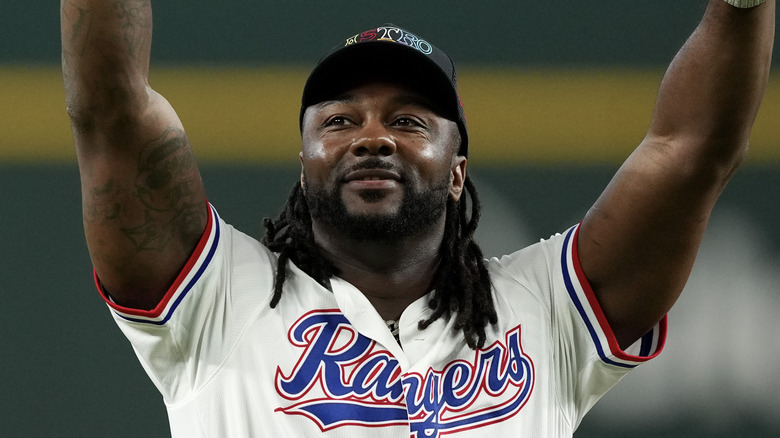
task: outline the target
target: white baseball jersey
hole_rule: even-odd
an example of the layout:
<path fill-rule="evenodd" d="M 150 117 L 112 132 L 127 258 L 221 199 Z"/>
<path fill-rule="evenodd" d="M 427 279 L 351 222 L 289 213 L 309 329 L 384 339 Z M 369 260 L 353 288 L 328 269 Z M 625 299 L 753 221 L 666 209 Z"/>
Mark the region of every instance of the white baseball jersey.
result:
<path fill-rule="evenodd" d="M 576 246 L 577 227 L 508 256 L 487 261 L 499 323 L 488 327 L 486 345 L 475 352 L 465 344 L 462 333 L 453 330 L 453 319 L 441 318 L 424 330 L 418 330 L 418 322 L 431 314 L 426 295 L 410 305 L 400 317 L 400 346 L 362 292 L 340 278 L 333 278 L 331 293 L 292 264 L 279 306 L 269 308 L 277 257 L 265 247 L 222 221 L 212 207 L 208 226 L 196 250 L 157 308 L 147 312 L 120 307 L 106 299 L 118 324 L 132 344 L 142 364 L 165 399 L 173 437 L 375 437 L 570 437 L 589 408 L 628 371 L 659 353 L 665 340 L 666 318 L 627 351 L 621 351 L 579 267 Z"/>

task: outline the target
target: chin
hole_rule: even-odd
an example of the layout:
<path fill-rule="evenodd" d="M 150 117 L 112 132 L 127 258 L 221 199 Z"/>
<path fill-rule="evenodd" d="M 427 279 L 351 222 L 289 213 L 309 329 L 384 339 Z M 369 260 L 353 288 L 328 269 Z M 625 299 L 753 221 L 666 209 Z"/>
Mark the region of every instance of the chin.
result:
<path fill-rule="evenodd" d="M 307 199 L 312 219 L 355 239 L 377 241 L 394 241 L 405 236 L 414 236 L 431 228 L 440 220 L 446 209 L 447 187 L 418 192 L 407 190 L 403 191 L 387 190 L 335 190 L 329 191 L 313 189 L 310 185 L 307 189 Z"/>
<path fill-rule="evenodd" d="M 403 196 L 379 190 L 367 190 L 352 194 L 341 195 L 341 203 L 349 214 L 370 214 L 389 215 L 396 214 L 400 209 L 403 202 Z"/>
<path fill-rule="evenodd" d="M 399 213 L 400 209 L 400 205 L 396 204 L 390 205 L 386 203 L 378 202 L 371 203 L 366 203 L 359 205 L 346 206 L 346 214 L 353 217 L 359 216 L 369 218 L 389 218 L 396 217 Z"/>

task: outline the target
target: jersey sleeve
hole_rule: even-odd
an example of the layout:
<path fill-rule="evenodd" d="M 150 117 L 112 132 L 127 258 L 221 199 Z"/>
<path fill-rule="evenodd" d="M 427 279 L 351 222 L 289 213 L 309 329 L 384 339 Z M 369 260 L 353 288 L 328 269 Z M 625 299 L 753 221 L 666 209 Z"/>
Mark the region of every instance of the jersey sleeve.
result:
<path fill-rule="evenodd" d="M 666 316 L 652 329 L 627 349 L 621 349 L 596 297 L 581 268 L 577 250 L 578 225 L 568 231 L 501 259 L 502 273 L 506 272 L 540 303 L 537 312 L 547 315 L 548 334 L 556 381 L 558 404 L 565 412 L 571 424 L 576 426 L 592 406 L 627 373 L 641 364 L 655 357 L 662 351 L 666 337 L 667 321 Z M 517 313 L 529 311 L 523 308 Z M 533 301 L 523 300 L 526 304 Z"/>
<path fill-rule="evenodd" d="M 275 256 L 257 241 L 235 230 L 220 218 L 213 206 L 209 205 L 209 219 L 205 230 L 194 251 L 158 305 L 152 310 L 139 310 L 121 306 L 113 302 L 96 277 L 97 287 L 119 327 L 131 343 L 143 367 L 168 403 L 174 403 L 200 389 L 221 367 L 253 313 L 270 300 L 274 276 Z"/>
<path fill-rule="evenodd" d="M 580 265 L 577 248 L 577 237 L 579 230 L 579 225 L 571 229 L 565 234 L 562 244 L 560 266 L 566 293 L 587 330 L 587 334 L 596 350 L 599 358 L 602 362 L 619 368 L 631 369 L 657 356 L 662 351 L 666 336 L 667 320 L 666 316 L 648 332 L 627 349 L 623 351 L 619 346 L 615 336 Z"/>
<path fill-rule="evenodd" d="M 213 207 L 209 204 L 209 211 L 207 225 L 196 247 L 183 268 L 156 307 L 150 310 L 141 310 L 119 305 L 112 300 L 109 293 L 103 289 L 96 272 L 94 273 L 96 286 L 101 296 L 113 311 L 115 315 L 123 320 L 153 326 L 163 326 L 168 322 L 183 300 L 193 289 L 210 265 L 219 246 L 220 232 L 219 219 Z"/>

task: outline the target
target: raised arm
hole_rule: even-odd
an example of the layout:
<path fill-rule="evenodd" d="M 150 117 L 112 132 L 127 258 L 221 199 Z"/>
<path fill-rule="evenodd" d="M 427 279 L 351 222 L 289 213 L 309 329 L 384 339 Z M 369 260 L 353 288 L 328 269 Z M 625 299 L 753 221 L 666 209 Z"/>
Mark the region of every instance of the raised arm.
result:
<path fill-rule="evenodd" d="M 194 249 L 206 223 L 207 209 L 204 190 L 194 158 L 180 121 L 168 102 L 148 86 L 148 77 L 152 30 L 152 16 L 150 0 L 61 0 L 62 61 L 68 112 L 71 119 L 81 176 L 84 224 L 88 248 L 97 274 L 104 288 L 118 304 L 139 309 L 151 309 L 158 303 Z"/>
<path fill-rule="evenodd" d="M 742 9 L 731 6 L 722 0 L 710 0 L 701 23 L 674 59 L 662 82 L 652 122 L 646 137 L 624 164 L 584 219 L 578 241 L 582 267 L 622 347 L 627 347 L 659 321 L 677 299 L 687 280 L 712 209 L 719 195 L 747 152 L 749 135 L 766 87 L 774 37 L 775 17 L 775 0 L 769 0 L 757 7 Z"/>

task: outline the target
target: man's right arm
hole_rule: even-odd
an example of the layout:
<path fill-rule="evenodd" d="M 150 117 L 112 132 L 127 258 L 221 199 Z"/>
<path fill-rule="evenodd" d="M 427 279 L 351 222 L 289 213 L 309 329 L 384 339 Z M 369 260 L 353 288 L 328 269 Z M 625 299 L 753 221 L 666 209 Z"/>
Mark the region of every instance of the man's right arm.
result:
<path fill-rule="evenodd" d="M 184 265 L 197 244 L 207 221 L 206 197 L 198 169 L 180 120 L 166 100 L 148 86 L 148 77 L 152 30 L 151 0 L 61 0 L 62 61 L 68 113 L 71 119 L 81 177 L 84 227 L 90 255 L 97 274 L 104 288 L 118 304 L 139 309 L 155 308 Z"/>

